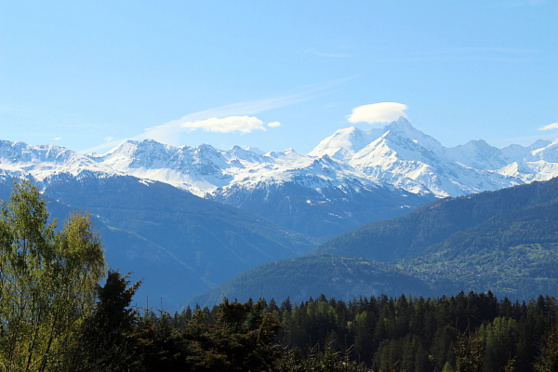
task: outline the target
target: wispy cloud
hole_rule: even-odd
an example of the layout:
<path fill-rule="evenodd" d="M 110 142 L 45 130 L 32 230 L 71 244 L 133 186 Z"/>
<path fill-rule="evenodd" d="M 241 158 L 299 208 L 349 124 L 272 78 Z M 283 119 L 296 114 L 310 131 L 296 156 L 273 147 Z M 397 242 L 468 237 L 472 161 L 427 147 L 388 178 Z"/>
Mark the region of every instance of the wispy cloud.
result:
<path fill-rule="evenodd" d="M 496 3 L 492 3 L 491 6 L 494 7 L 514 8 L 518 7 L 535 6 L 542 5 L 548 3 L 548 0 L 513 0 L 509 1 L 504 1 Z"/>
<path fill-rule="evenodd" d="M 516 48 L 494 47 L 456 47 L 458 48 L 453 48 L 440 52 L 443 53 L 450 53 L 452 54 L 461 53 L 465 54 L 470 53 L 484 53 L 505 54 L 522 55 L 529 54 L 533 54 L 537 52 L 537 49 L 523 48 Z"/>
<path fill-rule="evenodd" d="M 331 58 L 335 58 L 340 59 L 349 58 L 353 56 L 352 54 L 346 53 L 326 52 L 319 50 L 316 48 L 312 47 L 312 48 L 305 49 L 303 53 L 306 54 L 314 55 L 320 57 Z"/>
<path fill-rule="evenodd" d="M 347 118 L 348 122 L 353 123 L 365 122 L 371 124 L 392 122 L 402 117 L 406 117 L 404 112 L 407 108 L 407 106 L 403 104 L 394 102 L 382 102 L 380 103 L 370 104 L 357 107 L 353 109 L 351 114 Z"/>
<path fill-rule="evenodd" d="M 320 97 L 325 90 L 357 77 L 354 76 L 303 87 L 299 93 L 272 98 L 234 103 L 188 114 L 178 119 L 146 129 L 141 133 L 130 138 L 134 140 L 153 139 L 163 143 L 178 145 L 182 134 L 197 130 L 202 130 L 210 132 L 229 133 L 233 132 L 246 133 L 256 130 L 265 130 L 264 122 L 253 115 L 266 111 L 300 103 Z M 82 151 L 87 153 L 105 151 L 119 144 L 124 140 L 113 140 L 92 148 Z M 266 127 L 275 128 L 280 126 L 279 122 L 275 121 L 269 123 Z"/>
<path fill-rule="evenodd" d="M 538 129 L 542 131 L 554 130 L 558 130 L 558 123 L 554 123 L 547 125 L 540 128 Z"/>
<path fill-rule="evenodd" d="M 226 105 L 190 114 L 186 115 L 179 119 L 151 128 L 147 128 L 144 133 L 139 134 L 132 138 L 137 140 L 146 139 L 153 139 L 164 143 L 175 144 L 179 134 L 185 132 L 197 129 L 202 129 L 208 131 L 225 133 L 230 132 L 235 132 L 247 133 L 253 130 L 263 128 L 263 122 L 252 115 L 273 109 L 287 106 L 303 102 L 314 98 L 314 95 L 321 89 L 317 89 L 302 93 L 274 98 L 243 102 Z"/>
<path fill-rule="evenodd" d="M 539 53 L 538 49 L 520 48 L 492 47 L 457 47 L 445 49 L 429 51 L 413 56 L 409 56 L 404 60 L 417 61 L 478 61 L 501 62 L 511 63 L 526 62 L 532 59 L 535 54 Z"/>
<path fill-rule="evenodd" d="M 451 48 L 440 52 L 439 54 L 442 54 L 461 57 L 465 58 L 476 59 L 504 60 L 523 60 L 537 53 L 539 50 L 527 48 L 517 48 L 495 47 L 458 47 L 456 48 Z"/>

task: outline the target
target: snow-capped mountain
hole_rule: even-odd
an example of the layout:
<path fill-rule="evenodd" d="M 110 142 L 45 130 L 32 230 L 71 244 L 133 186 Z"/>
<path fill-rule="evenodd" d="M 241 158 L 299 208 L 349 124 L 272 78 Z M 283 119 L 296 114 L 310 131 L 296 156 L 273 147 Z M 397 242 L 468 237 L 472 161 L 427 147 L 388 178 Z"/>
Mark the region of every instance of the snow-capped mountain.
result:
<path fill-rule="evenodd" d="M 558 176 L 558 141 L 538 141 L 528 147 L 512 145 L 500 150 L 479 139 L 450 149 L 415 128 L 404 118 L 383 127 L 363 130 L 352 127 L 339 130 L 319 143 L 309 154 L 301 154 L 292 149 L 266 153 L 257 149 L 234 147 L 228 150 L 219 150 L 209 145 L 176 147 L 150 140 L 125 142 L 105 154 L 84 154 L 53 145 L 30 145 L 20 142 L 0 141 L 0 197 L 6 199 L 14 178 L 30 178 L 42 189 L 52 208 L 61 219 L 72 210 L 86 210 L 91 213 L 106 243 L 109 265 L 144 277 L 146 294 L 163 295 L 168 303 L 177 303 L 194 294 L 208 289 L 257 264 L 306 253 L 318 243 L 373 221 L 398 216 L 438 198 L 499 189 L 536 180 L 547 180 Z"/>
<path fill-rule="evenodd" d="M 20 142 L 0 141 L 0 170 L 5 174 L 9 174 L 27 176 L 32 176 L 36 181 L 41 181 L 53 175 L 61 173 L 68 173 L 76 176 L 81 173 L 89 171 L 101 174 L 114 174 L 115 170 L 104 166 L 91 157 L 62 147 L 50 145 L 30 145 Z"/>
<path fill-rule="evenodd" d="M 360 130 L 356 128 L 342 129 L 322 141 L 309 155 L 329 154 L 347 163 L 360 174 L 366 175 L 369 180 L 401 188 L 413 193 L 432 193 L 438 197 L 463 195 L 483 191 L 494 190 L 536 180 L 547 180 L 557 176 L 558 154 L 558 141 L 551 142 L 540 140 L 528 147 L 517 145 L 511 145 L 503 149 L 499 149 L 490 145 L 483 140 L 471 141 L 466 144 L 451 148 L 444 147 L 438 141 L 414 128 L 404 117 L 382 129 Z"/>
<path fill-rule="evenodd" d="M 267 217 L 291 229 L 324 239 L 376 219 L 393 217 L 439 197 L 464 195 L 482 191 L 494 190 L 536 180 L 546 180 L 558 176 L 558 140 L 553 142 L 538 141 L 530 147 L 514 145 L 499 149 L 479 140 L 452 148 L 445 148 L 440 142 L 416 129 L 404 117 L 382 128 L 363 130 L 352 127 L 339 130 L 321 142 L 307 155 L 298 153 L 292 149 L 266 153 L 253 149 L 243 149 L 236 146 L 226 151 L 205 144 L 195 148 L 187 146 L 178 147 L 162 144 L 152 140 L 138 141 L 127 141 L 103 155 L 85 155 L 55 146 L 35 146 L 5 141 L 0 142 L 0 169 L 6 174 L 17 176 L 30 176 L 44 186 L 63 172 L 78 177 L 86 173 L 105 177 L 111 175 L 129 175 L 148 181 L 160 181 L 190 192 L 198 196 L 227 204 Z"/>

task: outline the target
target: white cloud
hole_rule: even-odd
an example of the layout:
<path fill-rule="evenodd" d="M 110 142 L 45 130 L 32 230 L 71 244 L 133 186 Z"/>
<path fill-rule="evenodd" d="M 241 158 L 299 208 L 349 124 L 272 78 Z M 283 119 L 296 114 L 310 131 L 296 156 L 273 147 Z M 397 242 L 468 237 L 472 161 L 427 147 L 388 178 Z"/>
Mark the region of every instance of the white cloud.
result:
<path fill-rule="evenodd" d="M 115 138 L 110 136 L 109 137 L 105 137 L 104 140 L 105 142 L 109 142 L 114 141 Z"/>
<path fill-rule="evenodd" d="M 544 131 L 549 130 L 554 130 L 558 129 L 558 123 L 554 123 L 547 125 L 543 127 L 542 127 L 538 129 Z"/>
<path fill-rule="evenodd" d="M 226 118 L 231 116 L 254 115 L 261 112 L 292 105 L 314 99 L 322 92 L 327 89 L 338 85 L 357 77 L 353 76 L 332 81 L 315 84 L 306 87 L 302 92 L 289 95 L 266 99 L 234 103 L 197 112 L 186 115 L 179 119 L 168 122 L 148 129 L 143 133 L 132 138 L 138 140 L 148 138 L 156 140 L 163 143 L 172 144 L 179 144 L 178 138 L 180 134 L 188 130 L 189 126 L 183 126 L 184 123 L 204 121 L 214 118 Z"/>
<path fill-rule="evenodd" d="M 231 104 L 193 113 L 186 115 L 179 119 L 171 121 L 161 125 L 145 129 L 144 133 L 135 136 L 131 139 L 140 140 L 148 138 L 164 143 L 178 145 L 181 133 L 197 129 L 204 129 L 205 131 L 227 133 L 233 132 L 248 133 L 256 129 L 264 129 L 263 124 L 258 118 L 248 119 L 238 119 L 241 118 L 246 118 L 257 113 L 306 101 L 314 98 L 315 93 L 325 88 L 320 87 L 311 89 L 308 92 L 275 98 L 243 102 Z M 97 151 L 97 149 L 90 149 L 89 151 Z M 228 119 L 232 117 L 237 119 Z"/>
<path fill-rule="evenodd" d="M 394 102 L 382 102 L 380 103 L 370 104 L 357 107 L 353 109 L 351 115 L 347 116 L 347 120 L 351 123 L 365 122 L 371 124 L 392 122 L 402 117 L 407 118 L 404 112 L 407 108 L 407 106 L 403 104 Z"/>
<path fill-rule="evenodd" d="M 188 114 L 178 119 L 146 129 L 141 133 L 129 138 L 135 140 L 152 139 L 166 144 L 179 145 L 183 143 L 181 136 L 196 129 L 203 129 L 207 131 L 226 133 L 234 132 L 247 133 L 257 129 L 266 130 L 262 123 L 256 122 L 257 118 L 249 120 L 229 120 L 230 117 L 243 117 L 243 115 L 254 115 L 261 112 L 296 104 L 317 98 L 327 89 L 358 77 L 352 76 L 336 80 L 315 84 L 306 87 L 298 93 L 266 99 L 234 103 Z M 123 140 L 114 140 L 81 151 L 85 153 L 105 151 L 120 144 Z M 277 122 L 272 122 L 267 125 L 272 128 L 279 126 Z"/>
<path fill-rule="evenodd" d="M 268 123 L 268 126 L 271 127 L 277 127 L 281 126 L 281 123 L 276 121 L 274 122 L 272 122 Z"/>
<path fill-rule="evenodd" d="M 59 137 L 57 137 L 53 139 L 55 140 L 53 141 L 59 141 L 63 138 Z"/>
<path fill-rule="evenodd" d="M 265 130 L 265 128 L 262 121 L 256 117 L 252 116 L 229 116 L 224 118 L 211 118 L 203 120 L 180 123 L 182 128 L 199 129 L 210 132 L 228 133 L 232 132 L 249 133 L 255 130 Z"/>

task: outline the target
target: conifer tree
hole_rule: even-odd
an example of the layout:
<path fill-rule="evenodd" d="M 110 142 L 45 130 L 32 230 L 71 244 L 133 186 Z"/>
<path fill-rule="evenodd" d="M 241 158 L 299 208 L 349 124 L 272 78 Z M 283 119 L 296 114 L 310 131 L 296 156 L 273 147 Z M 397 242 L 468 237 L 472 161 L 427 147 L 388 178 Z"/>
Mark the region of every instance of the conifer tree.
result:
<path fill-rule="evenodd" d="M 137 315 L 135 310 L 129 306 L 133 296 L 140 284 L 139 282 L 131 286 L 128 280 L 117 271 L 109 271 L 105 286 L 97 286 L 97 294 L 98 300 L 94 312 L 85 322 L 81 334 L 70 358 L 70 370 L 75 371 L 126 371 L 133 361 L 134 342 L 133 335 Z"/>

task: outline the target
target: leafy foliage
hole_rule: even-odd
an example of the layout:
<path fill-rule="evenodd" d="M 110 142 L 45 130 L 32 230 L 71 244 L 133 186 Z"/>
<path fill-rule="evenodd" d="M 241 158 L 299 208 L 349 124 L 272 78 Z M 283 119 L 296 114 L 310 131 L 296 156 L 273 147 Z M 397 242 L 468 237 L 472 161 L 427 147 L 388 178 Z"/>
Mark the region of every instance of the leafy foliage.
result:
<path fill-rule="evenodd" d="M 56 230 L 56 221 L 49 223 L 46 202 L 40 197 L 38 189 L 25 180 L 16 184 L 8 203 L 4 204 L 0 216 L 0 369 L 8 371 L 16 370 L 37 371 L 60 368 L 65 352 L 76 336 L 83 322 L 91 312 L 94 304 L 96 284 L 104 273 L 105 263 L 100 241 L 94 232 L 88 215 L 73 215 L 60 230 Z"/>
<path fill-rule="evenodd" d="M 548 333 L 545 341 L 541 345 L 540 351 L 537 362 L 535 365 L 535 370 L 542 372 L 549 372 L 558 370 L 558 319 Z"/>

